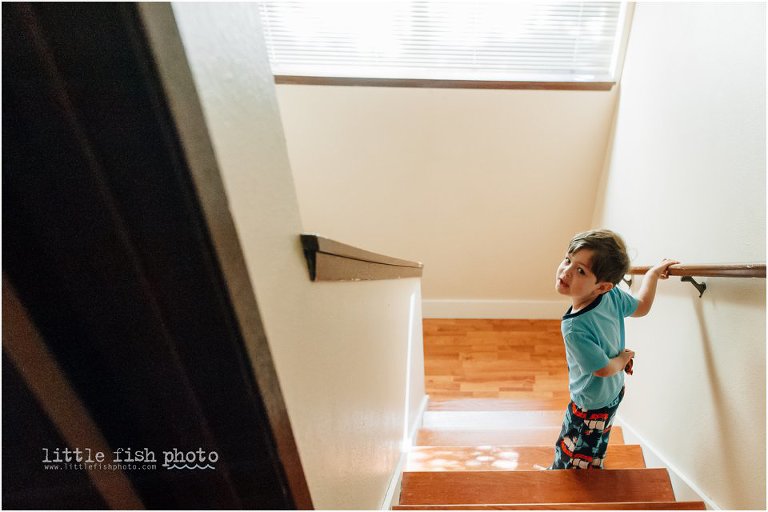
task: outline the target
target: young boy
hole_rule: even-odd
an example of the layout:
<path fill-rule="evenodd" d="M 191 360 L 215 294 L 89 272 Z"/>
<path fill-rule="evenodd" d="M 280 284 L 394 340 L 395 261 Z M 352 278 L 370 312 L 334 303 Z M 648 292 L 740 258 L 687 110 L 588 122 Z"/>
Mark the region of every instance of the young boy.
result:
<path fill-rule="evenodd" d="M 554 462 L 549 469 L 588 468 L 602 469 L 613 420 L 624 393 L 624 372 L 631 374 L 634 352 L 625 348 L 624 316 L 642 317 L 648 313 L 654 300 L 658 280 L 668 278 L 668 267 L 679 262 L 665 259 L 646 273 L 636 298 L 617 286 L 629 269 L 629 260 L 624 243 L 620 236 L 610 230 L 595 230 L 577 234 L 570 242 L 565 258 L 558 268 L 556 275 L 556 288 L 559 293 L 570 297 L 572 304 L 562 319 L 561 328 L 565 344 L 569 375 L 570 402 L 566 411 L 561 432 L 556 444 Z"/>

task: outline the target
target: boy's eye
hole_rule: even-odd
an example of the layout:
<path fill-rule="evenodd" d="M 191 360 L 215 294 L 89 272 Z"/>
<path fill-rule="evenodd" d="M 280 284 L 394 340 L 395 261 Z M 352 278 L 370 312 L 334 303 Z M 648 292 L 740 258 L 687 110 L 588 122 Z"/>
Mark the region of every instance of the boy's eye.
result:
<path fill-rule="evenodd" d="M 579 274 L 585 275 L 585 273 L 583 269 L 579 268 L 577 270 Z"/>

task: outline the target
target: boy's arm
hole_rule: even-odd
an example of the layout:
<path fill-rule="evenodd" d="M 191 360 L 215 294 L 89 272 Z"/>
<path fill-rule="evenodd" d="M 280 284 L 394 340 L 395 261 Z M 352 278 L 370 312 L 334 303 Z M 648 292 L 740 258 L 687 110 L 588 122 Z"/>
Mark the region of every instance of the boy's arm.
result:
<path fill-rule="evenodd" d="M 611 359 L 608 364 L 603 368 L 594 372 L 593 375 L 599 377 L 609 377 L 624 370 L 631 359 L 635 356 L 635 352 L 626 348 L 625 350 L 616 357 Z"/>
<path fill-rule="evenodd" d="M 668 268 L 672 265 L 679 264 L 679 261 L 664 259 L 662 262 L 648 270 L 644 277 L 639 291 L 636 297 L 639 303 L 637 309 L 631 316 L 634 317 L 641 317 L 646 315 L 650 310 L 655 297 L 658 279 L 668 279 Z"/>

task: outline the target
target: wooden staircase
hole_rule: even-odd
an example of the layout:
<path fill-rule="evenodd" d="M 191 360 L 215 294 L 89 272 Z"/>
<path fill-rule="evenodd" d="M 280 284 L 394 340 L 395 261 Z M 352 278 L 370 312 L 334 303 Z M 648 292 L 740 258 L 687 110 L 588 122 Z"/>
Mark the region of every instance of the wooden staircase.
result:
<path fill-rule="evenodd" d="M 625 445 L 620 425 L 613 429 L 604 470 L 579 470 L 545 471 L 539 469 L 550 465 L 554 454 L 554 442 L 558 435 L 566 403 L 523 400 L 443 400 L 432 403 L 424 418 L 424 424 L 410 453 L 403 475 L 399 505 L 394 506 L 394 510 L 532 509 L 705 510 L 704 502 L 676 502 L 667 469 L 646 469 L 641 446 Z"/>

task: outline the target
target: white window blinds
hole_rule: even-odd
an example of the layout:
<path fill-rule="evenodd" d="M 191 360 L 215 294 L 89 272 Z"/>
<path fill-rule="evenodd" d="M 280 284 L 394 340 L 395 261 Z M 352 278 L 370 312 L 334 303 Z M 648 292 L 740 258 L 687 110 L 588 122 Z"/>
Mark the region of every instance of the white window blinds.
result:
<path fill-rule="evenodd" d="M 380 2 L 361 1 L 347 2 L 281 0 L 259 2 L 258 6 L 274 75 L 375 78 L 511 81 L 596 82 L 613 81 L 624 20 L 625 2 L 514 2 L 482 1 L 464 2 L 420 0 Z"/>

